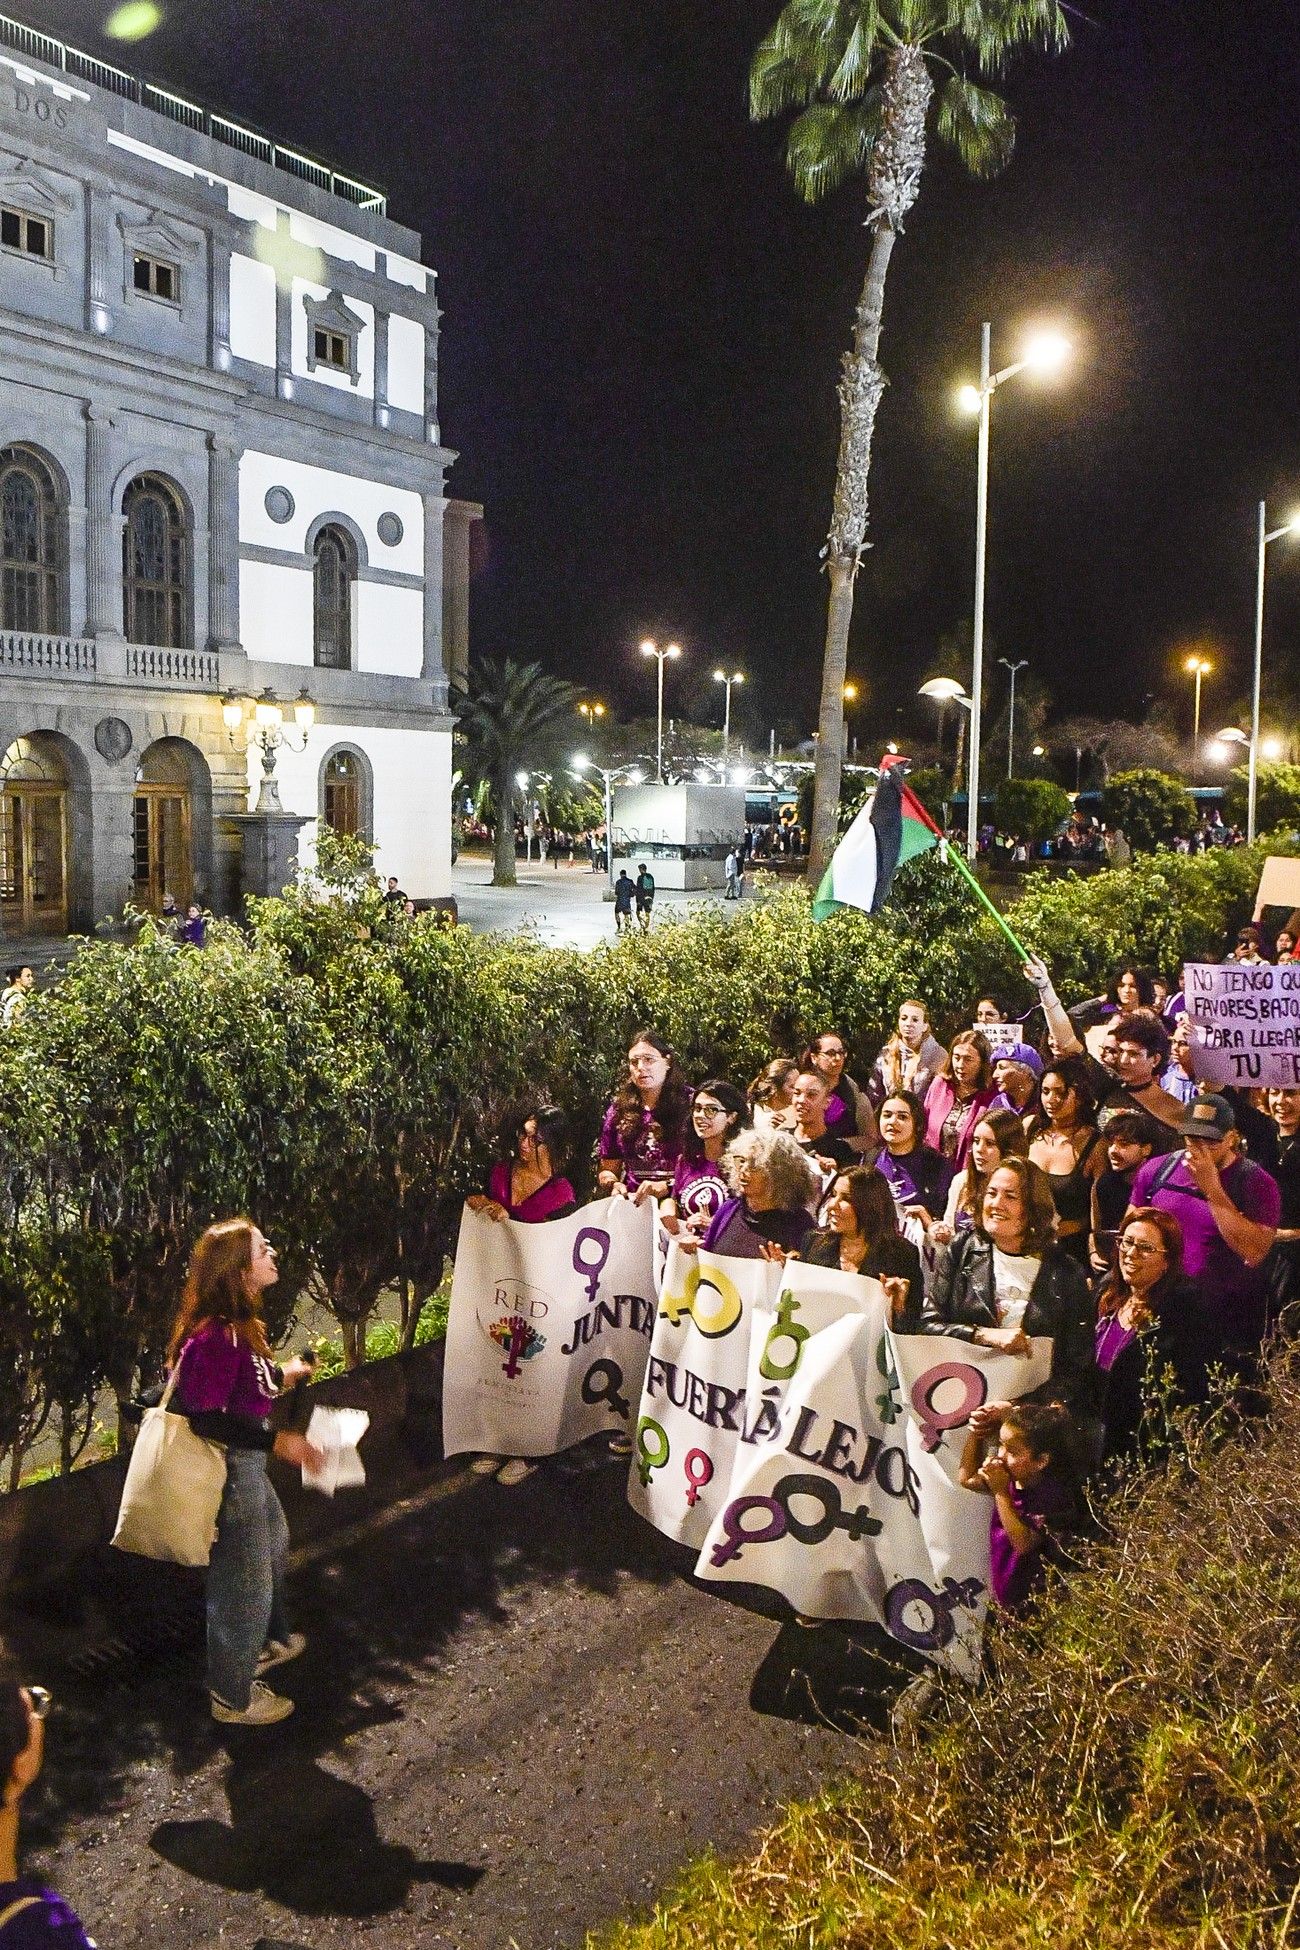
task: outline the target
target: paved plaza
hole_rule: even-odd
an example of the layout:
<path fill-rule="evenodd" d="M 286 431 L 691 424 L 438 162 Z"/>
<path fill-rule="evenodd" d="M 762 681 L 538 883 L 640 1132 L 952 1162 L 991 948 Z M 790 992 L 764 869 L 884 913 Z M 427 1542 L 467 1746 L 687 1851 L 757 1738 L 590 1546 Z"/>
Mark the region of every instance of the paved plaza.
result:
<path fill-rule="evenodd" d="M 515 889 L 491 887 L 491 862 L 483 857 L 461 857 L 453 870 L 453 887 L 461 923 L 477 931 L 507 931 L 528 925 L 548 944 L 587 949 L 615 936 L 613 902 L 605 899 L 606 876 L 593 873 L 586 864 L 518 863 L 519 884 Z M 655 920 L 682 913 L 701 903 L 720 906 L 726 913 L 739 913 L 742 903 L 725 903 L 721 890 L 686 894 L 660 888 L 656 893 Z M 746 901 L 751 897 L 753 881 L 746 880 Z"/>

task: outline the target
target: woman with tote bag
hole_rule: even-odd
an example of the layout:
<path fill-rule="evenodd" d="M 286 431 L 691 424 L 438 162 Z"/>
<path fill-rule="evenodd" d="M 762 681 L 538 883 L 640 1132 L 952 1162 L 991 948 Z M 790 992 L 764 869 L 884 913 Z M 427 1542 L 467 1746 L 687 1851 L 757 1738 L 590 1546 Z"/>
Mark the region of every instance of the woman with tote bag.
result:
<path fill-rule="evenodd" d="M 272 1362 L 261 1311 L 261 1293 L 278 1279 L 276 1251 L 248 1219 L 238 1218 L 209 1226 L 195 1247 L 169 1348 L 174 1380 L 174 1408 L 187 1416 L 194 1433 L 226 1448 L 226 1477 L 208 1569 L 207 1608 L 208 1683 L 214 1720 L 244 1727 L 271 1724 L 289 1716 L 294 1704 L 262 1683 L 260 1674 L 299 1655 L 306 1640 L 288 1627 L 283 1589 L 288 1530 L 282 1507 L 267 1474 L 267 1455 L 273 1452 L 289 1465 L 319 1467 L 324 1458 L 299 1432 L 272 1432 L 269 1416 L 275 1396 L 312 1374 L 309 1364 L 295 1356 L 281 1371 Z"/>

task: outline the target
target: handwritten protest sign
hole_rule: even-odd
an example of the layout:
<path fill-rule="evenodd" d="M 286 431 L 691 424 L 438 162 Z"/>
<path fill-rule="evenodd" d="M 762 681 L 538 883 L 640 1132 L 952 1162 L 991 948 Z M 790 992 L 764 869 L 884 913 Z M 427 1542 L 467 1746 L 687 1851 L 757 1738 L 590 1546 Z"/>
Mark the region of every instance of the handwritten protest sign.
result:
<path fill-rule="evenodd" d="M 1185 994 L 1192 1035 L 1192 1071 L 1199 1080 L 1220 1086 L 1300 1088 L 1300 963 L 1250 965 L 1234 962 L 1220 965 L 1188 963 L 1185 968 Z"/>
<path fill-rule="evenodd" d="M 1018 1022 L 1003 1022 L 991 1023 L 983 1022 L 971 1026 L 984 1037 L 990 1048 L 992 1057 L 995 1062 L 999 1055 L 1017 1047 L 1025 1040 L 1024 1026 Z"/>
<path fill-rule="evenodd" d="M 656 1310 L 653 1270 L 655 1218 L 653 1204 L 614 1198 L 586 1206 L 568 1218 L 539 1225 L 492 1219 L 466 1209 L 462 1217 L 448 1321 L 443 1408 L 444 1452 L 449 1456 L 470 1452 L 524 1456 L 552 1455 L 602 1430 L 628 1428 L 640 1397 Z"/>

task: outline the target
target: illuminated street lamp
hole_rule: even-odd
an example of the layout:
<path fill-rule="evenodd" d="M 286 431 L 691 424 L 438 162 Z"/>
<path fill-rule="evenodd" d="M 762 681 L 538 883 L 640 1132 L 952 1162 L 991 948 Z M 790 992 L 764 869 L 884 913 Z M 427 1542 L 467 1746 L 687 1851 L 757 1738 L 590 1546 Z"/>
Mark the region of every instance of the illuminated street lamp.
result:
<path fill-rule="evenodd" d="M 723 759 L 725 763 L 729 747 L 729 734 L 732 685 L 741 684 L 745 681 L 743 672 L 736 672 L 729 675 L 720 667 L 714 671 L 714 680 L 725 685 L 724 735 Z"/>
<path fill-rule="evenodd" d="M 665 660 L 678 660 L 682 653 L 679 645 L 671 643 L 661 649 L 652 639 L 645 639 L 640 646 L 641 655 L 656 658 L 658 666 L 657 697 L 657 783 L 663 785 L 663 712 L 664 668 Z"/>
<path fill-rule="evenodd" d="M 584 702 L 579 703 L 577 707 L 578 712 L 585 717 L 589 730 L 594 722 L 606 714 L 606 707 L 603 702 L 598 701 Z"/>
<path fill-rule="evenodd" d="M 292 714 L 292 730 L 285 725 L 285 708 L 268 685 L 254 700 L 232 694 L 223 697 L 221 706 L 223 722 L 232 747 L 237 743 L 242 731 L 247 748 L 257 748 L 262 754 L 262 775 L 257 803 L 253 810 L 257 813 L 281 813 L 283 809 L 275 776 L 276 754 L 282 748 L 299 753 L 305 750 L 315 719 L 315 705 L 305 685 L 289 708 Z"/>
<path fill-rule="evenodd" d="M 1184 669 L 1194 677 L 1194 707 L 1193 752 L 1199 750 L 1199 731 L 1201 711 L 1201 689 L 1203 678 L 1213 672 L 1213 666 L 1209 660 L 1193 654 L 1184 660 Z"/>
<path fill-rule="evenodd" d="M 638 768 L 601 767 L 584 754 L 576 754 L 571 762 L 572 772 L 580 779 L 589 771 L 597 774 L 603 782 L 607 880 L 612 890 L 613 883 L 612 862 L 612 785 L 617 780 L 626 780 L 628 784 L 640 785 L 643 781 L 643 774 Z"/>
<path fill-rule="evenodd" d="M 995 390 L 1026 369 L 1045 375 L 1061 370 L 1071 355 L 1071 342 L 1058 331 L 1039 331 L 1027 341 L 1022 358 L 994 373 L 991 368 L 991 325 L 986 322 L 981 327 L 980 384 L 961 387 L 957 404 L 978 418 L 976 545 L 970 749 L 968 763 L 967 853 L 973 864 L 977 852 L 986 564 L 990 407 Z"/>
<path fill-rule="evenodd" d="M 1282 537 L 1300 532 L 1300 512 L 1294 513 L 1284 525 L 1269 532 L 1267 526 L 1266 503 L 1261 500 L 1258 509 L 1258 552 L 1256 608 L 1252 696 L 1251 732 L 1249 743 L 1247 816 L 1247 839 L 1252 842 L 1256 836 L 1256 814 L 1258 761 L 1260 742 L 1260 708 L 1266 557 L 1268 545 Z"/>

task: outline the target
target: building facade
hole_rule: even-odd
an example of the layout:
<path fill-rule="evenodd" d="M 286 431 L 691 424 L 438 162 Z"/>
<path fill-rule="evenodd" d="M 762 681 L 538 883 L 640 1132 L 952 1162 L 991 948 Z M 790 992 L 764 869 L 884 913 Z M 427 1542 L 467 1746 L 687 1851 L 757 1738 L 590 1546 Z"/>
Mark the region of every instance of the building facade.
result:
<path fill-rule="evenodd" d="M 0 18 L 0 932 L 12 937 L 79 931 L 164 896 L 234 912 L 248 883 L 248 813 L 263 766 L 247 739 L 255 701 L 280 704 L 287 732 L 275 762 L 282 806 L 303 819 L 298 854 L 309 865 L 319 820 L 374 841 L 378 867 L 418 899 L 449 894 L 451 737 L 447 684 L 467 667 L 469 537 L 482 509 L 449 499 L 437 407 L 439 309 L 418 235 L 390 221 L 379 193 L 61 44 Z M 292 708 L 305 692 L 315 711 L 304 745 Z"/>

